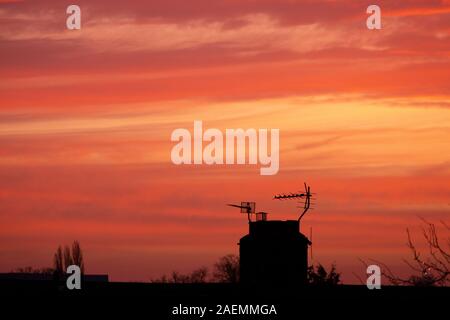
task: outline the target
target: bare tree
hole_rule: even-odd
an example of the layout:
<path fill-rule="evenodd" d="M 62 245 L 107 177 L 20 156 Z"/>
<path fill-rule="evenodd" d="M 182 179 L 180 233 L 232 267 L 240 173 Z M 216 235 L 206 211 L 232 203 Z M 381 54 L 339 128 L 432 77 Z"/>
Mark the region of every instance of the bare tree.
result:
<path fill-rule="evenodd" d="M 74 241 L 72 245 L 72 263 L 80 267 L 81 273 L 84 274 L 84 265 L 83 254 L 80 245 L 78 241 Z"/>
<path fill-rule="evenodd" d="M 82 273 L 84 274 L 84 262 L 82 250 L 80 245 L 78 241 L 74 241 L 71 248 L 66 245 L 63 250 L 61 244 L 57 249 L 56 253 L 54 255 L 54 270 L 56 274 L 61 275 L 65 274 L 68 266 L 72 265 L 76 265 L 80 267 Z"/>
<path fill-rule="evenodd" d="M 63 265 L 64 265 L 63 258 L 62 248 L 60 245 L 57 249 L 56 253 L 54 255 L 54 269 L 56 274 L 60 275 L 64 274 L 64 270 Z"/>
<path fill-rule="evenodd" d="M 74 264 L 71 253 L 70 247 L 66 245 L 64 249 L 64 270 L 68 270 L 67 269 L 69 266 Z"/>
<path fill-rule="evenodd" d="M 428 255 L 424 256 L 417 249 L 412 239 L 409 229 L 406 230 L 407 236 L 407 245 L 413 255 L 410 260 L 402 259 L 416 274 L 406 278 L 402 278 L 394 274 L 390 268 L 384 263 L 371 259 L 382 267 L 382 273 L 392 284 L 397 285 L 430 286 L 447 286 L 450 282 L 450 235 L 443 245 L 440 241 L 435 224 L 431 223 L 424 219 L 420 218 L 424 224 L 422 228 L 422 234 L 426 242 L 428 249 Z M 441 223 L 446 230 L 450 232 L 450 228 L 442 220 Z M 366 266 L 368 264 L 361 260 Z"/>
<path fill-rule="evenodd" d="M 190 278 L 190 282 L 193 283 L 205 283 L 207 280 L 208 274 L 208 270 L 206 267 L 202 267 L 200 268 L 195 270 L 191 273 Z"/>
<path fill-rule="evenodd" d="M 189 283 L 190 278 L 189 275 L 185 275 L 177 272 L 178 271 L 173 271 L 170 279 L 169 280 L 170 283 Z"/>
<path fill-rule="evenodd" d="M 214 266 L 214 272 L 213 276 L 215 281 L 219 282 L 228 283 L 235 283 L 239 282 L 239 257 L 233 254 L 229 254 L 219 259 L 219 260 Z"/>

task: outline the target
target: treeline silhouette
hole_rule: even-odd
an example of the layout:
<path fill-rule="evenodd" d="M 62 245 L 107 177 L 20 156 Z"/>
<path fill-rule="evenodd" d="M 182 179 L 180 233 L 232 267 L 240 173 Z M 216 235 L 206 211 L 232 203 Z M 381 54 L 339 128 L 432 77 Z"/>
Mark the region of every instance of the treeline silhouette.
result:
<path fill-rule="evenodd" d="M 404 261 L 415 274 L 405 278 L 399 277 L 384 263 L 373 259 L 369 259 L 382 267 L 382 274 L 392 285 L 423 286 L 448 286 L 450 282 L 450 236 L 444 237 L 439 237 L 436 225 L 421 218 L 423 223 L 422 234 L 428 249 L 428 255 L 423 255 L 417 248 L 407 228 L 407 245 L 411 252 L 412 258 Z M 229 254 L 220 258 L 214 265 L 211 271 L 204 265 L 187 274 L 174 271 L 169 274 L 149 280 L 153 283 L 204 283 L 208 282 L 229 283 L 239 283 L 239 257 L 233 254 Z M 34 268 L 29 266 L 15 269 L 11 272 L 19 273 L 52 274 L 58 277 L 63 276 L 69 265 L 78 265 L 84 275 L 85 270 L 83 253 L 79 241 L 74 241 L 71 246 L 58 246 L 53 258 L 53 267 Z M 325 286 L 341 284 L 341 275 L 333 263 L 328 271 L 320 264 L 308 267 L 307 274 L 307 284 Z M 450 228 L 445 222 L 441 220 L 442 228 L 450 234 Z M 365 285 L 363 278 L 354 273 L 361 283 Z M 360 259 L 367 268 L 368 263 Z"/>
<path fill-rule="evenodd" d="M 220 258 L 214 265 L 212 275 L 207 267 L 203 266 L 196 269 L 189 274 L 184 274 L 174 271 L 169 275 L 164 275 L 159 278 L 151 279 L 150 282 L 155 283 L 205 283 L 209 282 L 232 283 L 239 283 L 239 257 L 233 254 L 229 254 Z"/>
<path fill-rule="evenodd" d="M 71 246 L 65 245 L 64 247 L 59 245 L 53 257 L 53 267 L 34 268 L 30 266 L 15 269 L 13 272 L 20 273 L 46 274 L 50 274 L 63 277 L 66 273 L 67 267 L 71 265 L 75 265 L 79 266 L 82 274 L 84 274 L 85 267 L 84 266 L 84 262 L 83 253 L 79 242 L 76 239 Z"/>
<path fill-rule="evenodd" d="M 214 265 L 211 273 L 207 267 L 203 266 L 198 268 L 187 274 L 174 271 L 169 275 L 164 275 L 159 278 L 151 279 L 151 283 L 206 283 L 210 282 L 223 283 L 239 283 L 239 257 L 233 254 L 229 254 L 220 258 Z M 310 266 L 307 271 L 307 278 L 308 284 L 316 286 L 333 286 L 341 283 L 340 277 L 340 273 L 338 273 L 334 264 L 332 264 L 328 272 L 323 265 L 319 264 L 316 266 Z"/>

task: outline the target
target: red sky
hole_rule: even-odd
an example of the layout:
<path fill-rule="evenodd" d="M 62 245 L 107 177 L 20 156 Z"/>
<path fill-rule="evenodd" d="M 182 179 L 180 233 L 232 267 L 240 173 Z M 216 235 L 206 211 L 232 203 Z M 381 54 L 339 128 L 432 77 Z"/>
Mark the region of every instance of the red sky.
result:
<path fill-rule="evenodd" d="M 400 260 L 407 255 L 405 227 L 411 227 L 416 240 L 420 240 L 419 216 L 435 222 L 450 220 L 450 1 L 375 1 L 382 9 L 382 30 L 371 31 L 366 28 L 366 9 L 373 1 L 252 0 L 76 1 L 82 11 L 82 30 L 66 30 L 66 8 L 70 1 L 1 1 L 0 9 L 0 272 L 30 265 L 36 267 L 50 266 L 56 246 L 78 239 L 84 249 L 88 273 L 108 273 L 113 281 L 145 281 L 172 270 L 189 271 L 200 265 L 210 266 L 221 255 L 238 252 L 237 242 L 247 231 L 246 218 L 224 204 L 242 201 L 257 201 L 257 209 L 272 213 L 269 218 L 297 218 L 295 203 L 271 201 L 273 194 L 299 190 L 306 180 L 318 194 L 315 209 L 303 219 L 302 231 L 314 230 L 314 262 L 336 263 L 347 283 L 357 281 L 352 272 L 364 274 L 358 257 L 382 260 L 401 273 L 405 271 Z M 280 128 L 280 172 L 274 176 L 259 176 L 259 166 L 174 166 L 170 160 L 170 133 L 178 127 L 192 130 L 193 120 L 202 120 L 205 128 Z"/>

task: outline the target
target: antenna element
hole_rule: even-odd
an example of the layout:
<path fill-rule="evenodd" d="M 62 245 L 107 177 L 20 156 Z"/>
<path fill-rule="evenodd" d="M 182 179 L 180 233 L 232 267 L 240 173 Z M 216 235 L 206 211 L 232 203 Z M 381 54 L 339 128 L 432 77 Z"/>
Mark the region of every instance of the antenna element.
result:
<path fill-rule="evenodd" d="M 310 191 L 310 187 L 305 183 L 304 182 L 305 191 L 302 193 L 295 193 L 283 194 L 275 195 L 273 199 L 280 200 L 301 199 L 305 201 L 301 203 L 305 206 L 303 206 L 303 210 L 298 219 L 299 222 L 309 209 L 310 209 L 312 194 Z"/>

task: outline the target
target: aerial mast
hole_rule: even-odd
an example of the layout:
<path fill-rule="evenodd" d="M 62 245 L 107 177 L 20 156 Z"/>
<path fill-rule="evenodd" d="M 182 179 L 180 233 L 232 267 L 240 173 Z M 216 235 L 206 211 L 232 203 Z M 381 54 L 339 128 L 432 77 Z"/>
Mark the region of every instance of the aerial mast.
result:
<path fill-rule="evenodd" d="M 229 206 L 239 208 L 241 209 L 241 213 L 247 213 L 249 223 L 250 221 L 251 223 L 251 215 L 254 214 L 255 214 L 255 206 L 256 206 L 255 202 L 241 202 L 241 205 L 231 204 L 226 204 Z"/>
<path fill-rule="evenodd" d="M 301 193 L 297 193 L 281 194 L 275 195 L 273 199 L 278 200 L 288 200 L 295 199 L 299 199 L 303 200 L 299 202 L 299 204 L 303 204 L 303 207 L 298 207 L 303 209 L 299 216 L 298 221 L 299 223 L 302 218 L 307 212 L 310 208 L 311 204 L 312 194 L 310 191 L 310 187 L 305 183 L 304 182 L 305 191 Z"/>

